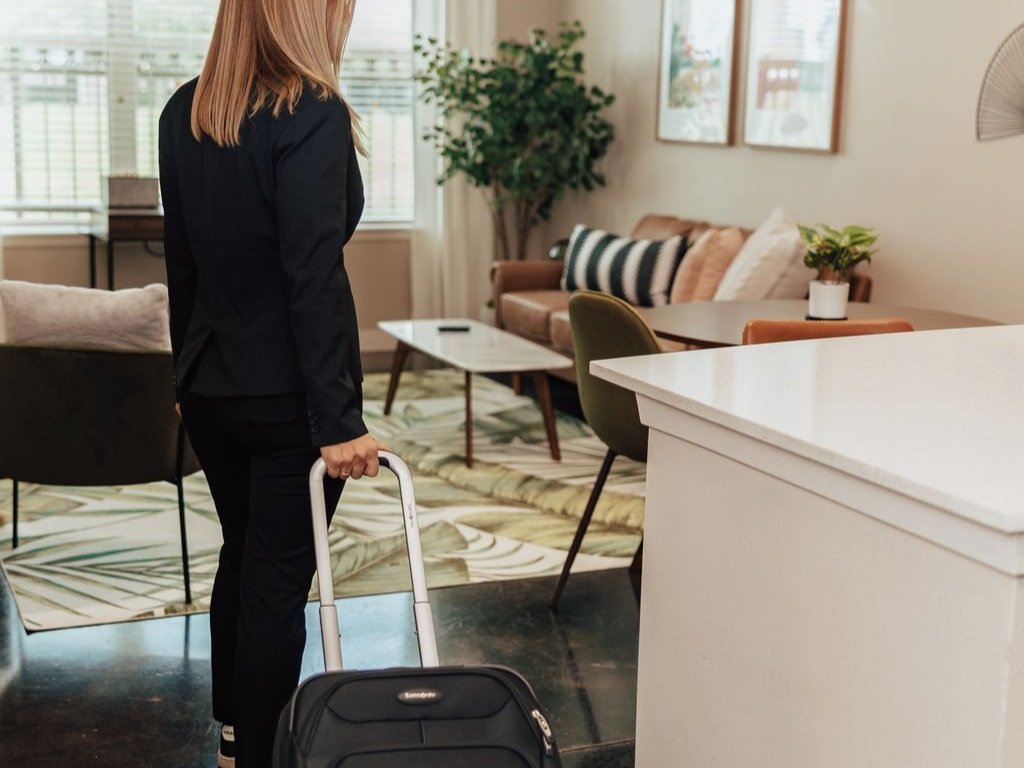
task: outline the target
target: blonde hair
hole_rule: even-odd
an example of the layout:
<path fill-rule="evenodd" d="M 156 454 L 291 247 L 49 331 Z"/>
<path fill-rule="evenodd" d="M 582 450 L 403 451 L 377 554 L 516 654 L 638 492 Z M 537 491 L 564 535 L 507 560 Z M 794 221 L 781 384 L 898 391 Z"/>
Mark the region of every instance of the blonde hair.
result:
<path fill-rule="evenodd" d="M 339 80 L 341 63 L 352 22 L 356 0 L 221 0 L 209 51 L 194 95 L 191 117 L 191 130 L 197 141 L 208 135 L 218 146 L 238 146 L 242 121 L 264 107 L 271 107 L 276 117 L 285 109 L 292 113 L 306 83 L 312 85 L 319 99 L 342 98 Z M 364 152 L 358 117 L 349 107 L 357 150 Z"/>

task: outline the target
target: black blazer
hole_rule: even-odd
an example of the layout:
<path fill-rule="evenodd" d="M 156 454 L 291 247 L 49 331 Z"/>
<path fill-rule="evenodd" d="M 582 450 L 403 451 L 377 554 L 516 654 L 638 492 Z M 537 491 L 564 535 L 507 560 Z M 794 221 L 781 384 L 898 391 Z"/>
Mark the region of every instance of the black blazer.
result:
<path fill-rule="evenodd" d="M 172 346 L 178 391 L 213 397 L 256 396 L 305 393 L 313 445 L 328 445 L 353 439 L 367 433 L 362 417 L 361 371 L 355 307 L 341 252 L 357 226 L 365 202 L 347 107 L 337 98 L 322 101 L 307 87 L 291 115 L 285 110 L 276 118 L 267 107 L 242 122 L 239 147 L 218 147 L 208 137 L 197 143 L 189 126 L 196 79 L 175 92 L 161 115 L 159 133 L 160 178 L 165 217 L 165 253 L 170 302 Z"/>

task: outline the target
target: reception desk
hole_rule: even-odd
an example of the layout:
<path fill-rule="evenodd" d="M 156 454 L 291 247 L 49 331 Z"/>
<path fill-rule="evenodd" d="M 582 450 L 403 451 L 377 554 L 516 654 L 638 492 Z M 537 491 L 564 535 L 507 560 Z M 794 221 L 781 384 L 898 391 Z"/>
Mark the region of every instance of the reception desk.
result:
<path fill-rule="evenodd" d="M 594 374 L 637 392 L 641 417 L 650 430 L 638 687 L 637 762 L 638 768 L 855 768 L 1018 768 L 1024 765 L 1024 342 L 1024 325 L 816 341 L 673 354 L 593 363 Z"/>

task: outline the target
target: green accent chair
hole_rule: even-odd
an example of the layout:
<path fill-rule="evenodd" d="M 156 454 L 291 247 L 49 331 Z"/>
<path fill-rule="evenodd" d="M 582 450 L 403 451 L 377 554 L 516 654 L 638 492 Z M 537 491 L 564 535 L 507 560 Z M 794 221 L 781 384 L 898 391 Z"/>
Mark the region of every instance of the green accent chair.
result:
<path fill-rule="evenodd" d="M 0 344 L 0 476 L 13 479 L 13 549 L 18 546 L 18 481 L 61 486 L 111 486 L 166 481 L 177 486 L 181 552 L 186 602 L 192 602 L 185 517 L 183 478 L 201 469 L 174 408 L 173 365 L 170 352 L 125 352 L 43 348 Z"/>
<path fill-rule="evenodd" d="M 584 416 L 595 434 L 609 447 L 569 550 L 566 561 L 550 602 L 551 608 L 556 609 L 611 468 L 616 457 L 622 455 L 639 462 L 647 461 L 648 429 L 640 421 L 635 394 L 618 386 L 592 376 L 590 372 L 590 361 L 624 357 L 657 354 L 662 352 L 655 334 L 635 309 L 625 301 L 604 293 L 580 290 L 569 299 L 569 310 L 573 336 L 579 396 Z M 630 570 L 639 571 L 642 559 L 642 540 Z"/>

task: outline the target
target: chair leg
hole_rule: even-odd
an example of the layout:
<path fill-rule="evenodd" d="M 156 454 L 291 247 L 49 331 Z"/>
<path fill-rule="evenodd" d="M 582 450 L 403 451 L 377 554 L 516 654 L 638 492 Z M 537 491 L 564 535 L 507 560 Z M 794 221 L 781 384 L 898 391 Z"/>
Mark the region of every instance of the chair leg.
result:
<path fill-rule="evenodd" d="M 629 572 L 634 575 L 642 573 L 643 555 L 643 537 L 636 551 L 631 564 L 629 567 Z"/>
<path fill-rule="evenodd" d="M 17 548 L 19 543 L 18 528 L 19 498 L 19 485 L 17 480 L 12 480 L 12 549 Z"/>
<path fill-rule="evenodd" d="M 186 522 L 184 498 L 183 479 L 179 476 L 176 481 L 178 496 L 179 521 L 181 541 L 181 554 L 184 580 L 185 598 L 185 602 L 189 604 L 192 603 L 188 546 L 186 528 Z"/>
<path fill-rule="evenodd" d="M 553 610 L 557 610 L 557 606 L 569 576 L 571 568 L 581 546 L 582 541 L 592 517 L 616 455 L 611 449 L 606 454 L 602 465 L 568 553 L 563 569 L 551 598 L 550 606 Z"/>

